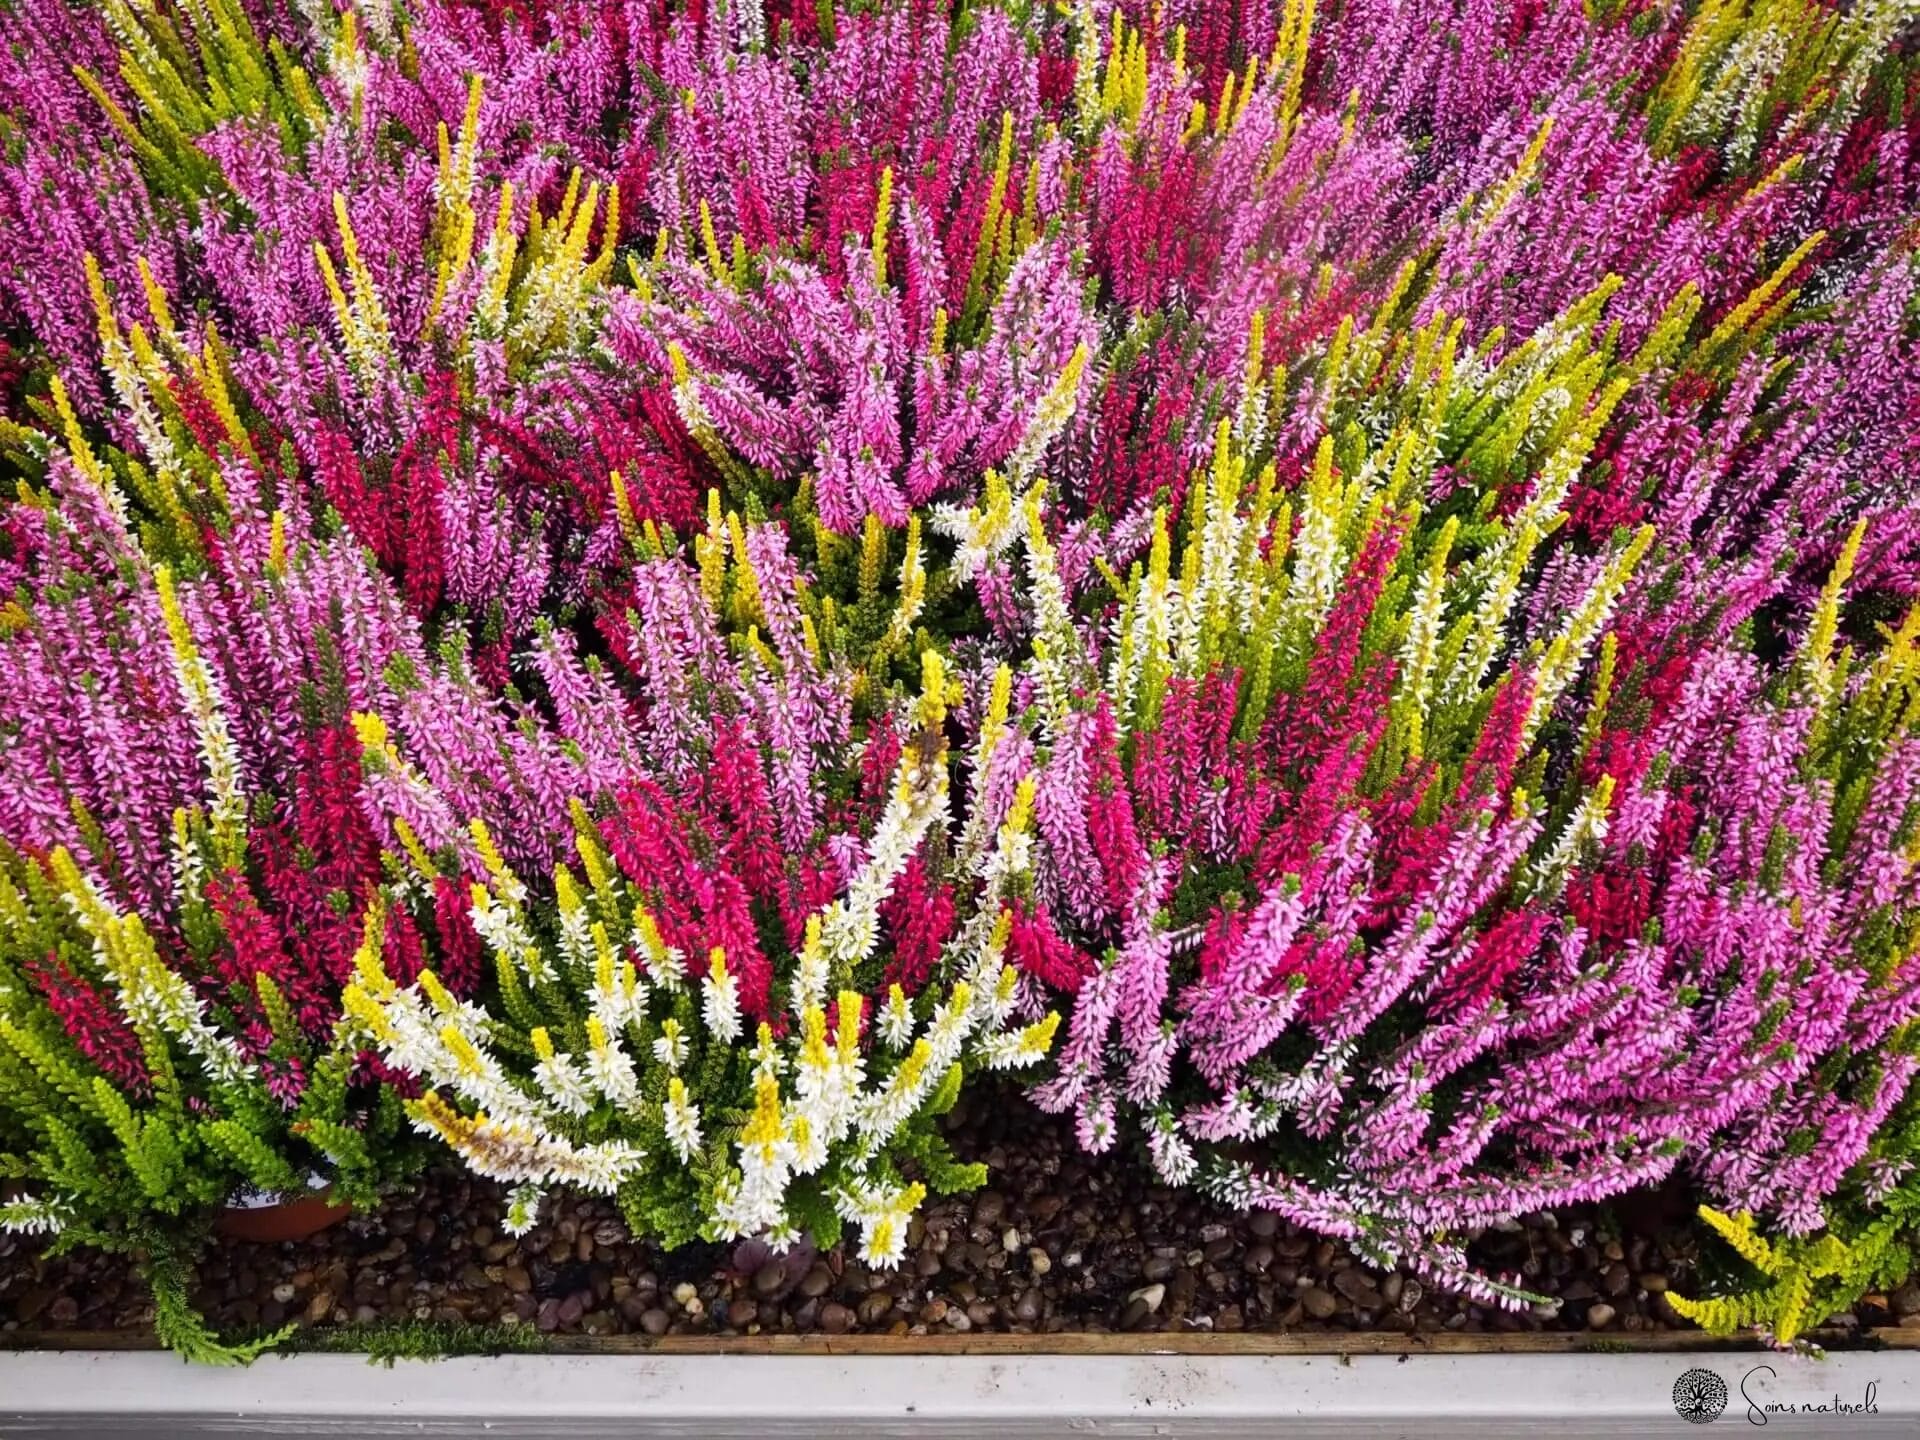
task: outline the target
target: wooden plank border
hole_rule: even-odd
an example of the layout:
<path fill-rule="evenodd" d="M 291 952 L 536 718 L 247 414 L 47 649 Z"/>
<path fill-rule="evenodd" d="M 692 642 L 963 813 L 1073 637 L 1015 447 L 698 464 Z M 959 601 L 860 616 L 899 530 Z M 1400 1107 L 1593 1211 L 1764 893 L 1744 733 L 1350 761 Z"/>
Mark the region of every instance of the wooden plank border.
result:
<path fill-rule="evenodd" d="M 572 1356 L 674 1355 L 679 1356 L 1218 1356 L 1222 1357 L 1399 1355 L 1416 1356 L 1762 1353 L 1768 1348 L 1752 1338 L 1714 1336 L 1696 1331 L 1607 1334 L 1572 1332 L 1291 1332 L 1211 1333 L 1197 1332 L 895 1335 L 585 1336 L 550 1336 L 543 1353 Z M 150 1331 L 0 1332 L 0 1351 L 119 1353 L 159 1350 Z M 1807 1339 L 1831 1351 L 1920 1351 L 1920 1328 L 1812 1331 Z"/>

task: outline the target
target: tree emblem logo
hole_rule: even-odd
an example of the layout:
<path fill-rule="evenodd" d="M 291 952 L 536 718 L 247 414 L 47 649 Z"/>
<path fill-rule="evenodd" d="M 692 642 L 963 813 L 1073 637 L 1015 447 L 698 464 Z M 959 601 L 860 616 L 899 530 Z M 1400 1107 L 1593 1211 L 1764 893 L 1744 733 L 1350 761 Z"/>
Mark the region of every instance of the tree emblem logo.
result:
<path fill-rule="evenodd" d="M 1729 1393 L 1725 1381 L 1714 1371 L 1697 1367 L 1686 1370 L 1674 1384 L 1672 1396 L 1676 1412 L 1689 1423 L 1704 1424 L 1716 1420 L 1724 1411 L 1728 1403 Z"/>

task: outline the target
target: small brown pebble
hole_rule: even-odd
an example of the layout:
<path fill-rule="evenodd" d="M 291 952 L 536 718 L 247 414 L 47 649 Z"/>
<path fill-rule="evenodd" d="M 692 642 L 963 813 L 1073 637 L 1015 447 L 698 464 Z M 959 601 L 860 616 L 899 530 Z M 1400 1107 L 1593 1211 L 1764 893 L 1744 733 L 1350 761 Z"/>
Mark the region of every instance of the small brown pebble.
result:
<path fill-rule="evenodd" d="M 1641 1273 L 1637 1278 L 1639 1286 L 1650 1293 L 1654 1294 L 1665 1292 L 1669 1286 L 1668 1277 L 1663 1273 L 1650 1271 Z"/>
<path fill-rule="evenodd" d="M 511 1292 L 518 1294 L 530 1292 L 532 1284 L 531 1277 L 527 1269 L 520 1265 L 507 1266 L 504 1272 L 503 1281 Z"/>
<path fill-rule="evenodd" d="M 670 1317 L 667 1311 L 658 1307 L 652 1307 L 643 1311 L 639 1319 L 640 1328 L 649 1336 L 658 1336 L 666 1333 L 670 1323 Z"/>
<path fill-rule="evenodd" d="M 47 1311 L 48 1319 L 54 1326 L 63 1328 L 72 1326 L 78 1321 L 80 1313 L 79 1303 L 72 1297 L 63 1295 L 52 1302 Z"/>
<path fill-rule="evenodd" d="M 853 1322 L 853 1314 L 845 1306 L 835 1302 L 830 1302 L 821 1307 L 819 1315 L 819 1326 L 822 1331 L 829 1334 L 841 1334 L 846 1332 Z"/>
<path fill-rule="evenodd" d="M 1616 1312 L 1613 1306 L 1602 1302 L 1589 1306 L 1586 1317 L 1586 1323 L 1590 1329 L 1599 1330 L 1606 1328 L 1615 1318 Z"/>
<path fill-rule="evenodd" d="M 1381 1309 L 1385 1302 L 1380 1290 L 1365 1272 L 1356 1267 L 1342 1270 L 1336 1273 L 1333 1281 L 1335 1288 L 1358 1308 L 1372 1310 Z"/>
<path fill-rule="evenodd" d="M 1253 1273 L 1265 1273 L 1273 1263 L 1275 1255 L 1273 1247 L 1263 1241 L 1251 1246 L 1243 1258 L 1244 1268 Z"/>
<path fill-rule="evenodd" d="M 1004 1196 L 996 1190 L 984 1190 L 975 1199 L 973 1209 L 973 1222 L 977 1225 L 992 1228 L 1005 1212 L 1006 1201 Z"/>
<path fill-rule="evenodd" d="M 861 1323 L 868 1325 L 876 1324 L 894 1308 L 894 1297 L 885 1290 L 877 1290 L 863 1297 L 858 1306 L 858 1312 Z"/>
<path fill-rule="evenodd" d="M 305 1312 L 308 1323 L 319 1323 L 331 1314 L 334 1304 L 333 1292 L 323 1290 L 312 1297 Z"/>
<path fill-rule="evenodd" d="M 26 1290 L 14 1304 L 13 1313 L 15 1320 L 22 1325 L 30 1324 L 42 1314 L 55 1297 L 55 1292 L 47 1286 L 35 1286 Z"/>
<path fill-rule="evenodd" d="M 1331 1318 L 1339 1309 L 1339 1301 L 1334 1295 L 1316 1286 L 1311 1286 L 1301 1296 L 1301 1302 L 1309 1315 L 1316 1319 L 1323 1320 Z"/>
<path fill-rule="evenodd" d="M 826 1265 L 816 1263 L 803 1278 L 799 1286 L 799 1290 L 802 1296 L 809 1299 L 821 1297 L 832 1287 L 833 1279 L 832 1272 Z"/>
<path fill-rule="evenodd" d="M 775 1260 L 762 1266 L 754 1273 L 751 1284 L 756 1295 L 765 1298 L 775 1296 L 786 1286 L 787 1278 L 786 1263 L 781 1260 Z"/>
<path fill-rule="evenodd" d="M 944 1319 L 949 1308 L 948 1303 L 944 1298 L 934 1297 L 921 1308 L 920 1315 L 921 1320 L 929 1324 L 938 1323 Z"/>
<path fill-rule="evenodd" d="M 1279 1217 L 1272 1212 L 1263 1210 L 1254 1213 L 1248 1220 L 1248 1228 L 1253 1235 L 1262 1239 L 1272 1239 L 1279 1231 Z"/>
<path fill-rule="evenodd" d="M 732 1328 L 743 1329 L 758 1320 L 758 1305 L 754 1300 L 742 1298 L 729 1303 L 726 1314 L 727 1322 Z"/>

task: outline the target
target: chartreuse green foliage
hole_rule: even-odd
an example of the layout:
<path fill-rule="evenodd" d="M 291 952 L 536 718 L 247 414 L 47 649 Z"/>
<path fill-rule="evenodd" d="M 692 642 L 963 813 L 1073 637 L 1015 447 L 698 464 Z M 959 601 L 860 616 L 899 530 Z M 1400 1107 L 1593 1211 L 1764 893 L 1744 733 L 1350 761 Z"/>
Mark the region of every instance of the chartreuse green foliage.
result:
<path fill-rule="evenodd" d="M 269 977 L 257 977 L 258 996 L 275 1034 L 265 1056 L 243 1052 L 231 1037 L 241 1029 L 232 1015 L 203 1001 L 161 957 L 148 927 L 138 916 L 117 910 L 63 849 L 40 862 L 0 844 L 0 1182 L 27 1182 L 25 1194 L 0 1205 L 0 1227 L 52 1235 L 55 1250 L 84 1243 L 134 1254 L 155 1292 L 157 1330 L 167 1344 L 200 1361 L 247 1359 L 273 1339 L 228 1348 L 208 1331 L 187 1301 L 194 1234 L 235 1191 L 304 1192 L 310 1172 L 322 1172 L 346 1200 L 370 1202 L 384 1177 L 400 1169 L 386 1143 L 398 1134 L 399 1102 L 381 1091 L 369 1114 L 350 1115 L 348 1077 L 355 1059 L 349 1050 L 314 1045 L 301 1032 Z M 275 1071 L 304 1074 L 305 1086 L 291 1104 L 276 1095 Z"/>
<path fill-rule="evenodd" d="M 221 168 L 194 143 L 224 123 L 263 117 L 271 122 L 290 156 L 325 125 L 328 114 L 312 78 L 277 39 L 262 41 L 242 5 L 230 0 L 212 0 L 187 10 L 143 0 L 107 0 L 103 8 L 114 33 L 122 40 L 116 77 L 137 103 L 131 114 L 88 69 L 76 66 L 75 75 L 140 161 L 154 188 L 195 206 L 206 195 L 226 188 Z M 358 53 L 358 16 L 350 9 L 341 16 L 334 45 L 348 61 Z"/>
<path fill-rule="evenodd" d="M 1675 1294 L 1668 1298 L 1677 1313 L 1710 1331 L 1725 1334 L 1756 1327 L 1766 1330 L 1782 1345 L 1792 1344 L 1804 1331 L 1854 1304 L 1864 1292 L 1899 1286 L 1914 1268 L 1916 1238 L 1920 1238 L 1920 1191 L 1909 1186 L 1888 1199 L 1872 1217 L 1854 1226 L 1834 1227 L 1812 1237 L 1782 1236 L 1769 1240 L 1760 1233 L 1753 1216 L 1745 1211 L 1730 1215 L 1703 1205 L 1699 1215 L 1760 1277 L 1753 1285 L 1723 1296 L 1693 1299 Z"/>

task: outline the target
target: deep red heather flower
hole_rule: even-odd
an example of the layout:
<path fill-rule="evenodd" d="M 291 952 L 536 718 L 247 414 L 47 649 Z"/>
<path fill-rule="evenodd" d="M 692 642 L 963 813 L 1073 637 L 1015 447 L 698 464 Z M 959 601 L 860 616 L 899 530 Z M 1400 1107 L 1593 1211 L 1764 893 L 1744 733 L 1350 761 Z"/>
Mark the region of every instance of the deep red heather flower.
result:
<path fill-rule="evenodd" d="M 1045 910 L 1020 905 L 1014 909 L 1006 956 L 1021 972 L 1062 993 L 1074 994 L 1098 966 L 1095 960 L 1059 935 Z"/>
<path fill-rule="evenodd" d="M 317 1038 L 327 1033 L 337 1015 L 333 976 L 329 971 L 300 964 L 291 954 L 279 921 L 261 906 L 246 876 L 235 869 L 210 878 L 205 893 L 225 932 L 227 944 L 216 958 L 217 974 L 227 989 L 222 999 L 246 1016 L 261 1015 L 257 981 L 264 976 L 281 992 L 305 1034 Z"/>
<path fill-rule="evenodd" d="M 404 555 L 401 567 L 406 594 L 418 613 L 427 617 L 439 603 L 447 571 L 441 499 L 446 485 L 442 465 L 457 464 L 461 443 L 460 402 L 457 377 L 445 372 L 430 378 L 420 427 L 395 459 L 391 484 L 395 500 L 404 507 Z"/>
<path fill-rule="evenodd" d="M 907 995 L 916 995 L 926 982 L 952 930 L 956 914 L 951 883 L 931 884 L 923 855 L 914 854 L 879 912 L 891 942 L 891 954 L 883 978 L 883 985 L 899 984 Z"/>
<path fill-rule="evenodd" d="M 478 986 L 483 962 L 482 942 L 472 922 L 470 901 L 454 881 L 445 876 L 436 876 L 434 884 L 434 918 L 438 941 L 436 974 L 455 995 L 471 995 Z"/>
<path fill-rule="evenodd" d="M 715 716 L 712 729 L 712 764 L 703 777 L 703 802 L 709 819 L 707 827 L 728 867 L 739 876 L 755 899 L 778 898 L 783 882 L 783 861 L 767 782 L 756 743 L 747 725 L 735 717 Z"/>
<path fill-rule="evenodd" d="M 720 857 L 711 855 L 714 836 L 654 781 L 635 780 L 620 793 L 618 813 L 602 825 L 603 837 L 623 873 L 644 899 L 666 943 L 681 952 L 690 975 L 705 976 L 713 948 L 725 949 L 728 971 L 737 978 L 742 1012 L 756 1020 L 768 1014 L 773 969 L 761 946 L 748 886 Z"/>
<path fill-rule="evenodd" d="M 153 1089 L 141 1053 L 141 1043 L 117 1007 L 109 1003 L 91 983 L 74 974 L 54 955 L 50 954 L 41 962 L 27 964 L 28 975 L 65 1031 L 83 1055 L 122 1090 L 136 1096 L 148 1096 Z"/>
<path fill-rule="evenodd" d="M 1459 957 L 1438 974 L 1428 1003 L 1436 1017 L 1451 1018 L 1470 1013 L 1501 993 L 1509 978 L 1531 959 L 1555 922 L 1549 913 L 1534 907 L 1524 907 L 1504 913 L 1464 947 Z"/>
<path fill-rule="evenodd" d="M 26 374 L 26 368 L 15 349 L 5 339 L 0 339 L 0 416 L 11 418 L 18 414 L 22 387 Z"/>
<path fill-rule="evenodd" d="M 1106 904 L 1114 916 L 1126 918 L 1133 909 L 1149 867 L 1149 856 L 1136 828 L 1133 800 L 1126 784 L 1111 707 L 1103 696 L 1096 709 L 1089 748 L 1088 832 L 1104 883 Z"/>

